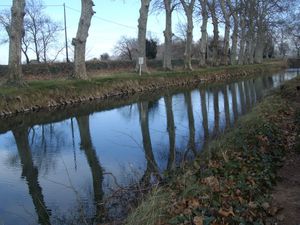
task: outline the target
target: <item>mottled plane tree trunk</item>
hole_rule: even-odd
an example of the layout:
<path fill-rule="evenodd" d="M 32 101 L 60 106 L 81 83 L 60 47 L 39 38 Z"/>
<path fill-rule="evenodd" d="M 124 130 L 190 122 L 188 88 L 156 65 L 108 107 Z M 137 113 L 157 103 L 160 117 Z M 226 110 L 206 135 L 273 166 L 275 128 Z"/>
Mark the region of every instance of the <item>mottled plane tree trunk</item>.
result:
<path fill-rule="evenodd" d="M 252 64 L 254 63 L 254 59 L 255 41 L 256 36 L 255 31 L 255 15 L 256 17 L 255 2 L 257 0 L 248 0 L 245 5 L 246 8 L 245 8 L 247 19 L 247 29 L 246 40 L 245 59 L 245 63 L 248 64 Z"/>
<path fill-rule="evenodd" d="M 144 61 L 141 67 L 142 72 L 150 73 L 149 72 L 147 67 L 146 58 L 146 37 L 147 25 L 149 9 L 150 1 L 152 0 L 141 0 L 141 7 L 139 11 L 140 15 L 138 21 L 138 55 L 136 65 L 136 71 L 140 70 L 139 69 L 139 58 L 143 58 L 144 60 L 142 61 Z"/>
<path fill-rule="evenodd" d="M 228 53 L 229 47 L 230 29 L 230 11 L 227 3 L 228 1 L 223 0 L 219 0 L 221 8 L 222 13 L 225 21 L 225 26 L 223 46 L 223 50 L 221 59 L 221 63 L 225 65 L 229 64 L 228 63 Z"/>
<path fill-rule="evenodd" d="M 238 64 L 241 65 L 244 63 L 245 46 L 246 40 L 246 23 L 244 4 L 243 0 L 241 0 L 239 13 L 240 33 L 240 39 L 239 46 L 240 46 L 238 58 Z"/>
<path fill-rule="evenodd" d="M 184 57 L 184 68 L 187 70 L 193 70 L 191 62 L 192 55 L 192 51 L 193 33 L 193 27 L 194 29 L 193 22 L 193 14 L 194 10 L 195 0 L 180 0 L 181 3 L 183 7 L 185 14 L 187 18 L 186 40 L 186 43 Z"/>
<path fill-rule="evenodd" d="M 219 65 L 218 48 L 219 36 L 218 23 L 219 23 L 216 10 L 216 1 L 214 0 L 210 0 L 207 5 L 208 5 L 209 10 L 211 14 L 213 26 L 213 36 L 212 47 L 213 51 L 212 56 L 212 65 L 217 66 Z"/>
<path fill-rule="evenodd" d="M 201 5 L 201 12 L 202 20 L 201 31 L 200 50 L 200 55 L 199 66 L 203 67 L 206 66 L 207 45 L 208 36 L 207 31 L 208 17 L 207 0 L 199 0 Z"/>
<path fill-rule="evenodd" d="M 91 22 L 92 17 L 94 14 L 93 8 L 94 4 L 92 0 L 81 0 L 81 14 L 78 27 L 76 38 L 73 38 L 72 43 L 73 46 L 74 44 L 74 72 L 72 75 L 73 78 L 80 79 L 87 79 L 86 65 L 85 62 L 86 45 L 88 34 L 89 29 Z"/>
<path fill-rule="evenodd" d="M 24 35 L 24 27 L 25 5 L 25 0 L 13 0 L 13 4 L 11 10 L 11 23 L 9 27 L 7 29 L 9 36 L 9 52 L 8 69 L 9 67 L 8 74 L 8 82 L 6 83 L 19 86 L 24 84 L 22 77 L 21 55 L 22 53 L 22 38 Z"/>
<path fill-rule="evenodd" d="M 164 0 L 165 14 L 166 23 L 165 25 L 164 38 L 165 42 L 164 43 L 164 47 L 163 64 L 163 68 L 166 70 L 172 70 L 172 61 L 171 63 L 172 55 L 172 13 L 172 0 Z"/>
<path fill-rule="evenodd" d="M 266 1 L 263 1 L 259 3 L 261 4 L 257 4 L 257 9 L 258 13 L 257 20 L 257 34 L 254 60 L 255 63 L 262 63 L 264 50 L 265 44 L 266 31 L 267 31 L 265 23 L 265 19 L 267 12 L 268 5 Z"/>
<path fill-rule="evenodd" d="M 238 4 L 237 0 L 235 0 L 235 4 L 233 7 L 232 0 L 227 0 L 228 6 L 229 4 L 230 13 L 232 14 L 233 22 L 233 29 L 231 39 L 232 42 L 230 54 L 230 63 L 231 65 L 235 65 L 237 62 L 236 58 L 237 56 L 237 50 L 238 38 L 239 20 L 237 9 L 238 9 Z"/>

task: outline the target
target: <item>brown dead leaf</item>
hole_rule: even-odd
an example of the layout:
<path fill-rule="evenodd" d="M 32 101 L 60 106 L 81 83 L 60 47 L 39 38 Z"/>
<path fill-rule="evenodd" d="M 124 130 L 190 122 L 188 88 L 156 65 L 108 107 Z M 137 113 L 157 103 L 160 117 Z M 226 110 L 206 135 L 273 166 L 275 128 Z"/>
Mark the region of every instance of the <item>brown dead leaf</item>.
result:
<path fill-rule="evenodd" d="M 194 209 L 199 207 L 200 205 L 199 200 L 195 198 L 194 198 L 188 201 L 188 203 L 189 208 L 190 208 Z"/>
<path fill-rule="evenodd" d="M 199 216 L 195 216 L 197 217 L 194 217 L 193 222 L 195 225 L 203 225 L 203 217 Z"/>
<path fill-rule="evenodd" d="M 220 216 L 224 217 L 235 216 L 235 215 L 232 208 L 231 208 L 228 210 L 221 208 L 218 212 Z"/>
<path fill-rule="evenodd" d="M 207 177 L 203 179 L 204 184 L 208 185 L 213 191 L 218 192 L 220 191 L 220 184 L 217 178 L 213 176 L 209 176 L 211 177 Z"/>

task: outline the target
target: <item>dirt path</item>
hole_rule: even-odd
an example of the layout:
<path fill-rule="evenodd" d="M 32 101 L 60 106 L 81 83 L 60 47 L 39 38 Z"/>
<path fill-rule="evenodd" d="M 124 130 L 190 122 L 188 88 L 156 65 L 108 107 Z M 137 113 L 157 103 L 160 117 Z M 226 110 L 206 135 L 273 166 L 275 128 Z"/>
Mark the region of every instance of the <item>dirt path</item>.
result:
<path fill-rule="evenodd" d="M 296 141 L 295 139 L 296 144 L 293 145 L 293 149 L 288 153 L 283 167 L 280 169 L 278 174 L 280 179 L 272 194 L 273 196 L 274 205 L 280 208 L 279 214 L 277 216 L 278 221 L 277 225 L 300 225 L 300 92 L 299 79 L 293 90 L 293 94 L 290 96 L 286 96 L 288 100 L 292 102 L 294 107 L 293 107 L 296 111 L 296 120 L 293 122 L 296 127 L 297 134 L 295 135 Z M 292 133 L 291 136 L 295 136 Z"/>
<path fill-rule="evenodd" d="M 278 225 L 300 225 L 300 154 L 294 152 L 289 154 L 285 162 L 285 165 L 281 168 L 279 172 L 279 176 L 281 180 L 273 191 L 273 195 L 274 203 L 277 207 L 282 208 L 277 216 L 278 221 L 279 219 Z"/>

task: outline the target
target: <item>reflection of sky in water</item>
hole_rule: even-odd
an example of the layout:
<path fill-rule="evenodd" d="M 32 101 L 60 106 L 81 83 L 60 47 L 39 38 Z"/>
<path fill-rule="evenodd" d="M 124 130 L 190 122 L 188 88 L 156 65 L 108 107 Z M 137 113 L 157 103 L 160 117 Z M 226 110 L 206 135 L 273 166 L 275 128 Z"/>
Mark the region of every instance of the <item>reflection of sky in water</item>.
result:
<path fill-rule="evenodd" d="M 84 149 L 80 149 L 81 142 L 77 120 L 73 118 L 60 122 L 41 126 L 35 125 L 30 129 L 28 138 L 34 165 L 38 170 L 38 180 L 46 207 L 51 210 L 52 216 L 60 217 L 65 216 L 71 216 L 80 205 L 78 199 L 92 206 L 93 198 L 93 179 L 90 167 L 88 163 Z M 93 148 L 96 152 L 99 161 L 105 175 L 102 185 L 105 195 L 111 194 L 111 188 L 116 187 L 115 181 L 109 173 L 113 174 L 119 184 L 126 186 L 141 179 L 147 167 L 147 162 L 144 150 L 138 103 L 114 109 L 91 114 L 89 118 L 89 125 Z M 12 131 L 0 135 L 0 225 L 3 220 L 5 224 L 29 224 L 36 223 L 38 219 L 35 210 L 28 188 L 26 179 L 22 177 L 22 168 Z M 272 79 L 263 78 L 251 79 L 247 81 L 229 84 L 223 86 L 212 86 L 207 88 L 205 92 L 205 99 L 208 115 L 208 127 L 210 135 L 214 130 L 215 125 L 214 98 L 214 93 L 217 93 L 219 112 L 219 126 L 221 131 L 225 129 L 226 123 L 226 111 L 224 90 L 227 92 L 229 117 L 232 125 L 234 119 L 233 100 L 234 96 L 237 104 L 237 113 L 242 114 L 242 103 L 252 106 L 266 90 L 274 86 L 278 86 L 285 80 L 297 76 L 293 73 L 273 75 Z M 172 105 L 175 127 L 175 146 L 177 157 L 176 161 L 180 162 L 187 148 L 190 137 L 189 120 L 193 119 L 194 123 L 196 147 L 199 151 L 204 142 L 203 119 L 200 93 L 198 88 L 188 93 L 179 93 L 172 96 Z M 168 165 L 170 147 L 167 126 L 166 105 L 164 97 L 150 103 L 148 116 L 149 120 L 149 128 L 153 154 L 160 172 L 164 171 Z M 191 97 L 192 105 L 193 118 L 189 118 L 188 111 L 188 101 Z M 233 88 L 237 96 L 232 95 Z"/>

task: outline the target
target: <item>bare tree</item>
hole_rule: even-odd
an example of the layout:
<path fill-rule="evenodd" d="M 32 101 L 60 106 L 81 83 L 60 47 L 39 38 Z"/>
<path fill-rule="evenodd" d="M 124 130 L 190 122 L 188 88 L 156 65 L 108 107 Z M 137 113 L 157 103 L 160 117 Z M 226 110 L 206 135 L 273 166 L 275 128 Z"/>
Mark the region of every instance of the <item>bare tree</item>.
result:
<path fill-rule="evenodd" d="M 149 9 L 150 1 L 152 0 L 141 0 L 141 7 L 139 11 L 140 15 L 138 21 L 138 56 L 136 64 L 136 71 L 138 71 L 140 65 L 139 64 L 139 58 L 143 58 L 143 62 L 144 61 L 141 67 L 141 71 L 144 72 L 149 73 L 147 66 L 146 57 L 146 37 L 147 25 Z"/>
<path fill-rule="evenodd" d="M 137 39 L 133 38 L 125 37 L 127 36 L 122 36 L 117 43 L 114 48 L 114 51 L 117 56 L 122 59 L 129 60 L 131 60 L 136 59 L 137 51 Z"/>
<path fill-rule="evenodd" d="M 192 48 L 193 38 L 193 27 L 194 29 L 193 20 L 193 15 L 195 3 L 195 0 L 180 0 L 181 3 L 183 7 L 187 20 L 186 39 L 186 44 L 184 56 L 184 68 L 188 70 L 193 70 L 191 63 Z"/>
<path fill-rule="evenodd" d="M 24 82 L 22 78 L 21 53 L 22 43 L 22 37 L 24 34 L 24 24 L 23 26 L 24 21 L 25 11 L 24 12 L 25 6 L 25 0 L 13 0 L 13 4 L 11 10 L 11 23 L 8 29 L 9 39 L 9 60 L 8 65 L 9 69 L 8 74 L 8 83 L 14 85 L 21 86 L 19 85 L 24 85 Z"/>
<path fill-rule="evenodd" d="M 88 33 L 91 22 L 92 17 L 94 14 L 93 8 L 94 4 L 92 0 L 81 0 L 81 14 L 78 27 L 76 38 L 73 38 L 72 43 L 73 46 L 74 44 L 74 72 L 72 75 L 73 78 L 80 79 L 87 79 L 86 66 L 85 62 L 86 40 L 87 42 Z"/>
<path fill-rule="evenodd" d="M 26 59 L 26 62 L 29 63 L 31 53 L 34 54 L 37 61 L 40 62 L 41 60 L 45 62 L 48 60 L 48 52 L 54 49 L 60 53 L 60 49 L 57 50 L 58 34 L 62 29 L 61 25 L 50 18 L 44 11 L 45 7 L 42 1 L 38 0 L 39 1 L 32 0 L 28 0 L 25 8 L 24 27 L 25 32 L 22 38 L 22 51 Z M 4 27 L 8 27 L 11 19 L 9 11 L 5 10 L 0 12 L 0 26 Z M 7 39 L 5 36 L 1 42 L 5 43 Z"/>
<path fill-rule="evenodd" d="M 9 28 L 11 21 L 10 19 L 11 13 L 9 10 L 2 10 L 0 13 L 0 31 L 2 30 L 5 32 L 2 32 L 8 35 L 3 35 L 3 38 L 1 35 L 0 44 L 4 44 L 8 42 L 9 40 Z"/>

